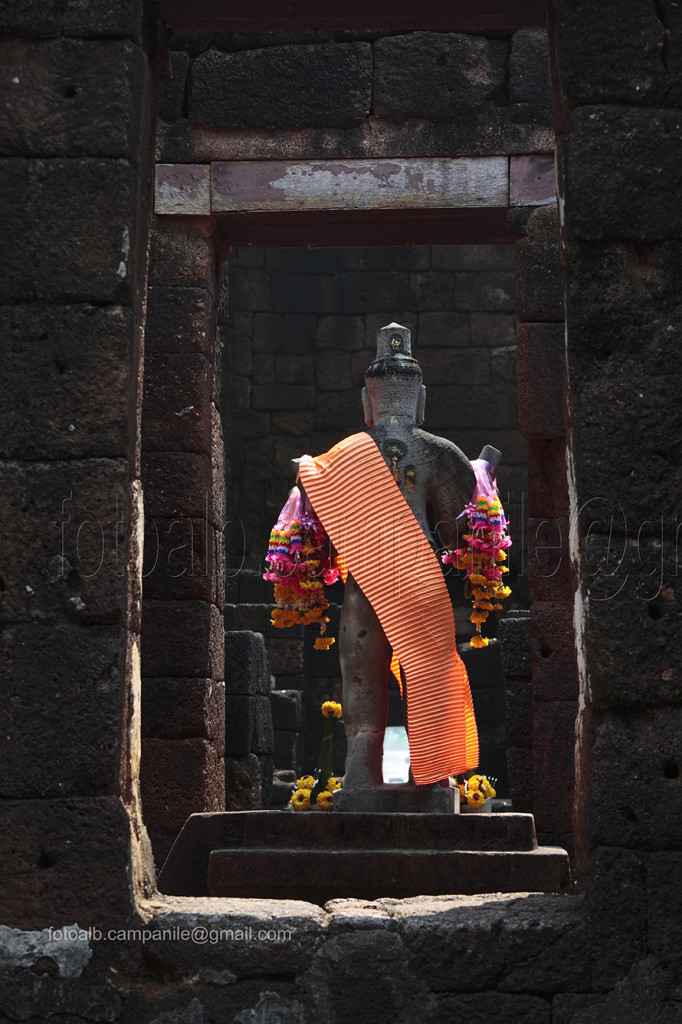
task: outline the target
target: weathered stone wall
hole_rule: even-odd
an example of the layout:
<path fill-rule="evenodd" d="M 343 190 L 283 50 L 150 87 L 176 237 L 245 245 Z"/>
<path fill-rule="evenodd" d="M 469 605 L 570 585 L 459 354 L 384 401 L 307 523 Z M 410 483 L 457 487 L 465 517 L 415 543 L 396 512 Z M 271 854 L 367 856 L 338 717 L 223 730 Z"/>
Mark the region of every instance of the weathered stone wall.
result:
<path fill-rule="evenodd" d="M 584 896 L 470 897 L 335 903 L 324 908 L 283 902 L 147 899 L 131 911 L 131 890 L 141 893 L 126 809 L 131 755 L 120 777 L 118 754 L 137 727 L 129 717 L 124 670 L 137 630 L 126 589 L 135 573 L 118 575 L 106 560 L 97 576 L 94 543 L 70 553 L 67 579 L 51 581 L 48 568 L 62 528 L 96 516 L 109 486 L 124 495 L 136 491 L 135 420 L 127 405 L 139 379 L 134 332 L 120 327 L 138 312 L 134 248 L 119 280 L 124 230 L 139 240 L 141 224 L 112 172 L 130 170 L 133 191 L 148 209 L 135 150 L 64 155 L 44 123 L 38 150 L 21 115 L 6 126 L 13 149 L 0 160 L 7 231 L 2 250 L 2 313 L 15 328 L 3 350 L 4 444 L 5 504 L 12 510 L 3 534 L 3 637 L 13 658 L 3 726 L 3 780 L 1 1012 L 7 1020 L 108 1020 L 139 1024 L 217 1024 L 238 1020 L 420 1022 L 435 1024 L 466 1014 L 471 1020 L 541 1024 L 668 1023 L 680 1017 L 682 828 L 676 491 L 680 463 L 678 423 L 680 189 L 675 141 L 682 67 L 678 15 L 674 4 L 554 2 L 553 59 L 562 134 L 561 169 L 567 299 L 568 431 L 572 513 L 589 501 L 570 549 L 580 581 L 575 613 L 580 675 L 576 818 Z M 63 31 L 97 49 L 109 32 L 138 44 L 141 6 L 67 3 L 5 5 L 1 14 L 11 48 L 30 41 L 41 64 Z M 87 225 L 82 218 L 82 194 L 63 181 L 108 181 L 108 190 L 87 192 Z M 109 930 L 147 923 L 168 929 L 156 939 Z M 74 492 L 70 523 L 51 507 L 62 491 Z M 101 932 L 70 939 L 56 931 L 74 922 Z M 144 108 L 143 92 L 130 90 L 126 106 L 132 120 Z M 94 96 L 97 143 L 106 136 L 104 110 Z M 123 520 L 130 568 L 135 567 L 134 529 Z M 112 372 L 111 351 L 123 353 L 125 385 Z M 6 88 L 39 81 L 17 67 Z M 66 116 L 72 138 L 83 118 Z M 101 373 L 85 374 L 91 359 Z M 83 398 L 96 385 L 96 402 Z"/>
<path fill-rule="evenodd" d="M 282 630 L 271 625 L 271 612 L 274 607 L 272 584 L 263 580 L 260 572 L 242 571 L 228 578 L 228 602 L 225 606 L 225 621 L 227 630 L 254 630 L 263 635 L 273 695 L 272 707 L 274 731 L 274 768 L 310 772 L 314 770 L 319 752 L 325 721 L 319 711 L 324 700 L 342 700 L 342 683 L 337 645 L 324 652 L 314 650 L 317 629 L 296 626 Z M 342 584 L 338 583 L 332 588 L 327 588 L 329 615 L 328 635 L 337 637 L 343 590 Z M 340 728 L 335 741 L 334 771 L 341 776 L 345 760 L 345 736 Z M 282 692 L 291 695 L 288 699 L 281 697 Z M 398 715 L 395 724 L 401 724 L 402 718 Z"/>
<path fill-rule="evenodd" d="M 223 627 L 225 487 L 222 428 L 219 415 L 220 365 L 218 344 L 221 242 L 211 221 L 179 218 L 153 223 L 150 260 L 141 443 L 145 517 L 142 629 L 142 796 L 145 816 L 158 867 L 162 864 L 178 832 L 191 812 L 221 810 L 225 807 L 224 748 L 225 722 L 224 631 Z"/>
<path fill-rule="evenodd" d="M 148 59 L 143 44 L 143 10 L 138 4 L 8 3 L 0 11 L 2 77 L 0 83 L 0 195 L 2 231 L 0 254 L 1 389 L 2 561 L 0 599 L 2 650 L 2 800 L 3 924 L 30 927 L 54 920 L 128 915 L 131 871 L 139 885 L 138 861 L 132 852 L 129 813 L 139 812 L 139 740 L 128 728 L 139 694 L 141 530 L 142 512 L 139 453 L 141 359 L 150 200 L 152 108 Z"/>
<path fill-rule="evenodd" d="M 551 152 L 553 145 L 546 34 L 542 29 L 522 29 L 503 39 L 452 32 L 410 32 L 397 35 L 355 32 L 271 32 L 199 33 L 173 37 L 170 78 L 163 90 L 160 109 L 159 160 L 189 162 L 233 158 L 393 156 L 418 155 L 443 156 Z"/>
<path fill-rule="evenodd" d="M 513 788 L 521 797 L 520 807 L 533 811 L 539 836 L 545 844 L 562 846 L 573 853 L 572 820 L 574 773 L 575 722 L 578 708 L 578 684 L 573 631 L 573 597 L 575 586 L 569 551 L 569 500 L 566 468 L 565 339 L 563 284 L 560 263 L 557 205 L 553 204 L 512 211 L 509 226 L 518 235 L 515 247 L 516 266 L 517 366 L 519 429 L 528 442 L 527 544 L 528 572 L 532 610 L 530 620 L 508 622 L 506 632 L 512 643 L 508 708 L 518 728 L 523 708 L 531 715 L 511 746 Z M 531 694 L 518 674 L 520 638 L 529 627 L 532 675 Z M 518 686 L 518 702 L 513 700 Z"/>
<path fill-rule="evenodd" d="M 681 251 L 679 166 L 675 158 L 680 120 L 680 19 L 674 4 L 622 6 L 608 47 L 601 49 L 602 32 L 612 5 L 594 8 L 554 3 L 559 142 L 565 204 L 563 232 L 566 273 L 567 358 L 570 419 L 571 509 L 578 527 L 572 553 L 581 580 L 574 613 L 580 675 L 580 706 L 576 787 L 576 839 L 582 862 L 592 864 L 592 891 L 605 901 L 600 943 L 617 929 L 632 961 L 650 955 L 671 968 L 680 950 L 680 897 L 676 882 L 682 863 L 680 753 L 678 543 L 679 411 L 680 325 L 679 265 Z M 667 808 L 665 827 L 647 796 L 656 791 Z M 618 880 L 628 902 L 616 897 Z"/>
<path fill-rule="evenodd" d="M 270 807 L 274 746 L 273 719 L 270 695 L 271 683 L 263 635 L 249 630 L 228 630 L 226 634 L 226 693 L 227 701 L 225 725 L 225 810 L 247 810 Z"/>

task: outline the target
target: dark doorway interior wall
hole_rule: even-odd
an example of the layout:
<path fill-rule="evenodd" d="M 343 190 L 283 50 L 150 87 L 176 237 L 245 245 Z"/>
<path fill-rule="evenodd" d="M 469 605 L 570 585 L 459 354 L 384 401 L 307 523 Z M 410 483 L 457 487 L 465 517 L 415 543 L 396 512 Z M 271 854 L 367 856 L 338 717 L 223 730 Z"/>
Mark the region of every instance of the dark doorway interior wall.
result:
<path fill-rule="evenodd" d="M 413 351 L 422 368 L 427 394 L 425 427 L 456 442 L 473 459 L 487 442 L 503 450 L 499 481 L 503 498 L 516 507 L 526 489 L 526 443 L 518 429 L 516 378 L 514 251 L 512 246 L 425 245 L 397 248 L 307 250 L 242 248 L 229 253 L 229 316 L 223 332 L 225 366 L 222 405 L 228 467 L 228 506 L 231 522 L 226 540 L 228 569 L 260 570 L 271 527 L 295 478 L 291 460 L 304 453 L 319 454 L 364 425 L 360 397 L 365 371 L 374 356 L 378 328 L 394 320 L 411 328 Z M 515 516 L 515 540 L 520 541 L 519 515 Z"/>
<path fill-rule="evenodd" d="M 526 444 L 518 429 L 516 370 L 514 248 L 500 245 L 417 245 L 403 248 L 301 249 L 234 248 L 229 254 L 229 316 L 222 332 L 224 365 L 222 406 L 228 471 L 227 588 L 226 627 L 263 631 L 275 689 L 303 692 L 304 740 L 296 754 L 298 768 L 312 770 L 321 736 L 320 703 L 326 699 L 342 699 L 338 651 L 314 652 L 312 631 L 272 629 L 268 620 L 273 587 L 260 578 L 270 530 L 295 478 L 291 459 L 306 453 L 319 454 L 364 425 L 360 396 L 365 371 L 376 353 L 376 330 L 394 320 L 411 327 L 413 353 L 420 363 L 427 388 L 426 428 L 453 440 L 473 459 L 487 442 L 504 452 L 499 475 L 501 494 L 513 524 L 512 603 L 528 607 L 524 560 Z M 476 652 L 473 681 L 485 769 L 506 784 L 504 685 L 497 650 L 491 659 Z M 458 641 L 466 642 L 473 629 L 459 574 L 453 571 L 448 579 L 456 613 Z M 289 768 L 293 736 L 279 735 L 275 721 L 275 768 Z M 340 585 L 330 593 L 331 635 L 336 635 L 342 592 Z M 403 721 L 396 687 L 390 713 L 392 725 Z M 340 749 L 337 770 L 343 772 L 343 753 Z M 495 635 L 496 623 L 489 622 L 488 634 Z"/>

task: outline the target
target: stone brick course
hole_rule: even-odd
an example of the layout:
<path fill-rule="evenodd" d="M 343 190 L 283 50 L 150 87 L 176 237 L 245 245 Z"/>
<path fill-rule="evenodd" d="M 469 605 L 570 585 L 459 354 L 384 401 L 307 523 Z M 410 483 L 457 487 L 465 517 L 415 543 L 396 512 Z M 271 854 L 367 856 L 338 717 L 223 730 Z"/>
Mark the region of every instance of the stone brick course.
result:
<path fill-rule="evenodd" d="M 225 707 L 224 684 L 210 679 L 146 678 L 142 694 L 141 715 L 142 736 L 170 739 L 198 738 L 222 742 L 225 728 Z"/>
<path fill-rule="evenodd" d="M 159 285 L 150 287 L 147 327 L 152 344 L 150 355 L 175 355 L 180 356 L 201 355 L 210 360 L 215 342 L 215 328 L 211 290 L 198 287 L 170 287 Z"/>
<path fill-rule="evenodd" d="M 0 302 L 56 301 L 129 304 L 132 296 L 131 256 L 135 243 L 133 221 L 136 200 L 134 186 L 136 177 L 129 161 L 86 158 L 27 159 L 12 157 L 0 160 L 0 191 L 13 199 L 4 212 L 6 242 L 0 253 Z M 86 219 L 79 213 L 85 206 L 90 212 Z"/>
<path fill-rule="evenodd" d="M 153 286 L 163 286 L 175 288 L 203 288 L 213 295 L 215 286 L 216 256 L 211 238 L 211 230 L 206 228 L 201 219 L 191 218 L 175 219 L 171 222 L 163 218 L 154 218 L 151 240 L 149 275 L 149 302 L 154 293 Z M 158 313 L 162 314 L 174 299 L 182 304 L 184 292 L 166 292 L 159 300 Z M 192 331 L 190 336 L 202 335 L 200 327 L 196 332 Z M 171 324 L 174 317 L 173 311 L 169 309 L 169 320 Z"/>
<path fill-rule="evenodd" d="M 566 470 L 566 446 L 564 437 L 547 440 L 530 440 L 527 447 L 528 483 L 528 503 L 536 515 L 549 517 L 569 515 L 569 501 Z"/>
<path fill-rule="evenodd" d="M 453 33 L 415 32 L 378 40 L 374 46 L 373 108 L 376 115 L 399 121 L 409 118 L 421 118 L 438 121 L 458 121 L 477 113 L 491 103 L 501 104 L 503 100 L 507 58 L 507 42 Z"/>
<path fill-rule="evenodd" d="M 546 31 L 539 29 L 519 29 L 512 38 L 509 62 L 509 97 L 511 104 L 511 116 L 516 121 L 522 122 L 528 120 L 543 124 L 552 125 L 552 102 L 549 79 L 549 56 Z"/>
<path fill-rule="evenodd" d="M 12 0 L 3 7 L 1 26 L 4 34 L 28 38 L 48 38 L 55 37 L 61 34 L 62 26 L 62 3 L 56 0 L 44 4 L 36 0 L 27 3 L 23 0 Z"/>
<path fill-rule="evenodd" d="M 679 850 L 682 846 L 682 818 L 680 814 L 681 788 L 679 782 L 679 732 L 682 710 L 678 707 L 661 704 L 654 708 L 609 708 L 595 713 L 592 738 L 590 801 L 590 820 L 597 845 L 616 846 L 642 850 Z M 654 791 L 659 792 L 668 809 L 668 819 L 665 830 L 660 830 L 660 819 L 646 795 Z M 627 750 L 629 772 L 623 776 L 617 758 L 617 750 Z M 600 793 L 611 793 L 614 799 L 600 800 Z"/>
<path fill-rule="evenodd" d="M 273 772 L 273 754 L 275 747 L 270 691 L 271 676 L 263 634 L 249 630 L 229 629 L 226 634 L 226 688 L 227 694 L 225 724 L 226 810 L 256 809 L 269 806 Z M 257 609 L 259 606 L 242 606 Z"/>
<path fill-rule="evenodd" d="M 185 518 L 165 519 L 148 517 L 145 521 L 144 570 L 143 580 L 146 597 L 156 600 L 201 600 L 219 604 L 219 591 L 213 568 L 215 561 L 223 547 L 221 543 L 222 534 L 202 518 Z"/>
<path fill-rule="evenodd" d="M 519 413 L 519 428 L 524 437 L 531 439 L 563 438 L 565 434 L 564 397 L 565 362 L 564 349 L 564 323 L 551 324 L 543 323 L 520 323 L 517 332 L 518 397 Z"/>
<path fill-rule="evenodd" d="M 330 126 L 344 128 L 360 123 L 369 112 L 371 89 L 371 48 L 367 43 L 355 42 L 344 44 L 305 45 L 296 47 L 272 47 L 227 54 L 212 49 L 195 58 L 191 69 L 189 115 L 192 122 L 223 127 L 277 128 L 287 126 Z"/>
<path fill-rule="evenodd" d="M 532 601 L 564 602 L 570 605 L 574 588 L 569 549 L 570 519 L 556 516 L 551 518 L 531 517 L 528 521 L 528 568 Z"/>
<path fill-rule="evenodd" d="M 185 109 L 187 81 L 190 64 L 190 53 L 174 49 L 168 56 L 168 63 L 167 78 L 159 83 L 159 98 L 158 115 L 160 119 L 167 121 L 173 121 L 183 116 Z"/>
<path fill-rule="evenodd" d="M 170 601 L 146 599 L 143 614 L 143 632 L 142 671 L 144 676 L 194 677 L 207 677 L 219 680 L 223 678 L 224 668 L 224 643 L 221 611 L 214 605 L 205 601 L 174 600 Z"/>
<path fill-rule="evenodd" d="M 679 276 L 682 271 L 682 246 L 679 241 L 663 241 L 645 245 L 628 242 L 597 244 L 575 243 L 570 245 L 570 254 L 577 267 L 567 283 L 567 309 L 575 324 L 575 340 L 569 351 L 569 367 L 571 379 L 576 385 L 630 377 L 634 372 L 655 375 L 682 372 L 682 350 L 678 341 L 681 330 L 678 287 Z"/>
<path fill-rule="evenodd" d="M 599 102 L 651 107 L 661 102 L 666 94 L 668 76 L 675 71 L 666 68 L 662 58 L 666 41 L 666 25 L 661 21 L 660 9 L 643 7 L 634 1 L 621 4 L 619 32 L 613 34 L 609 11 L 601 6 L 576 8 L 567 0 L 557 0 L 554 7 L 556 41 L 562 52 L 561 83 L 562 102 L 568 106 L 576 107 Z M 611 45 L 605 49 L 602 44 L 606 33 L 611 36 Z"/>
<path fill-rule="evenodd" d="M 0 620 L 14 622 L 39 620 L 57 624 L 61 618 L 85 625 L 96 623 L 120 623 L 125 599 L 120 587 L 125 557 L 125 536 L 129 521 L 129 502 L 124 476 L 126 462 L 122 459 L 76 459 L 71 461 L 27 462 L 5 461 L 0 466 L 0 478 L 4 497 L 0 511 L 0 528 L 4 537 L 14 537 L 16 542 L 3 559 L 2 573 L 3 585 L 0 591 Z"/>
<path fill-rule="evenodd" d="M 518 240 L 515 247 L 516 265 L 516 314 L 518 319 L 524 321 L 562 321 L 564 317 L 563 288 L 560 266 L 558 240 L 551 242 L 540 242 L 528 237 Z"/>
<path fill-rule="evenodd" d="M 2 421 L 0 432 L 0 451 L 5 458 L 36 459 L 103 457 L 124 457 L 127 453 L 129 428 L 124 409 L 127 392 L 130 387 L 129 370 L 133 328 L 131 310 L 121 305 L 32 304 L 0 306 L 0 332 L 7 341 L 6 362 L 7 370 L 0 382 L 0 405 Z"/>
<path fill-rule="evenodd" d="M 537 832 L 543 845 L 559 845 L 565 834 L 571 831 L 573 803 L 574 777 L 573 751 L 575 744 L 575 724 L 577 712 L 577 701 L 545 700 L 533 699 L 533 809 Z"/>
<path fill-rule="evenodd" d="M 535 601 L 532 607 L 531 639 L 533 688 L 534 700 L 559 700 L 576 701 L 578 697 L 578 685 L 572 608 L 569 604 Z"/>
<path fill-rule="evenodd" d="M 3 768 L 0 796 L 5 799 L 50 799 L 69 796 L 96 796 L 116 793 L 119 782 L 120 741 L 116 732 L 120 712 L 119 677 L 119 627 L 95 625 L 84 626 L 57 619 L 51 623 L 22 622 L 5 624 L 0 634 L 2 673 L 9 692 L 0 712 L 5 762 Z"/>
<path fill-rule="evenodd" d="M 248 810 L 268 805 L 263 801 L 264 791 L 263 769 L 260 757 L 251 753 L 241 758 L 227 757 L 225 763 L 225 809 L 229 811 Z"/>
<path fill-rule="evenodd" d="M 199 452 L 209 454 L 211 450 L 211 430 L 210 407 L 213 384 L 210 362 L 203 356 L 152 352 L 145 362 L 145 393 L 143 409 L 143 427 L 146 451 Z"/>
<path fill-rule="evenodd" d="M 0 60 L 5 71 L 0 89 L 0 153 L 5 156 L 50 157 L 126 157 L 137 148 L 141 112 L 136 103 L 147 64 L 141 51 L 128 40 L 119 40 L 87 42 L 77 39 L 60 38 L 49 42 L 27 42 L 5 39 L 0 46 Z M 108 110 L 106 120 L 96 116 L 104 104 Z M 19 136 L 12 128 L 19 122 L 26 126 Z"/>
<path fill-rule="evenodd" d="M 672 155 L 680 145 L 682 127 L 677 110 L 609 106 L 580 107 L 571 114 L 565 149 L 567 215 L 566 222 L 567 235 L 571 240 L 657 242 L 668 239 L 679 239 L 682 234 L 682 217 L 679 199 L 682 188 L 682 171 Z M 608 157 L 612 146 L 627 157 L 614 163 Z"/>
<path fill-rule="evenodd" d="M 576 390 L 574 401 L 576 416 L 575 435 L 581 446 L 576 462 L 578 508 L 589 502 L 605 501 L 614 516 L 614 524 L 625 521 L 627 530 L 636 530 L 651 519 L 652 497 L 661 481 L 665 481 L 666 491 L 678 493 L 682 468 L 679 449 L 681 438 L 679 422 L 680 406 L 673 398 L 679 393 L 681 376 L 676 373 L 652 376 L 642 367 L 629 378 L 586 383 Z M 613 424 L 618 421 L 618 458 L 608 457 L 605 447 L 608 437 L 613 438 Z M 646 458 L 638 458 L 635 439 L 643 437 L 647 440 Z M 663 420 L 659 410 L 670 402 L 670 409 Z M 605 521 L 601 529 L 609 529 Z M 665 510 L 661 507 L 657 517 Z"/>
<path fill-rule="evenodd" d="M 547 34 L 543 29 L 521 29 L 508 38 L 489 38 L 479 33 L 415 31 L 403 33 L 292 32 L 206 33 L 180 34 L 173 39 L 171 75 L 163 84 L 161 98 L 160 159 L 167 162 L 206 162 L 216 159 L 274 159 L 285 153 L 303 158 L 396 157 L 408 153 L 437 156 L 549 152 L 554 144 L 550 118 Z M 281 133 L 275 145 L 268 127 Z M 185 73 L 189 103 L 184 106 Z"/>
<path fill-rule="evenodd" d="M 125 868 L 129 850 L 129 818 L 118 794 L 93 797 L 62 797 L 51 799 L 29 799 L 3 800 L 3 828 L 0 832 L 0 853 L 4 865 L 3 910 L 3 926 L 21 930 L 44 929 L 47 919 L 62 920 L 62 916 L 81 920 L 85 928 L 98 922 L 105 916 L 114 928 L 130 919 L 129 875 Z M 29 983 L 29 993 L 35 993 L 35 983 Z M 32 1004 L 30 994 L 28 1004 L 24 993 L 24 1006 Z"/>
<path fill-rule="evenodd" d="M 583 544 L 581 552 L 581 568 L 588 580 L 592 613 L 587 628 L 590 642 L 599 643 L 602 655 L 591 676 L 591 693 L 595 704 L 626 707 L 662 704 L 680 704 L 679 635 L 676 622 L 679 613 L 679 601 L 676 584 L 678 568 L 677 538 L 662 527 L 671 523 L 660 518 L 636 525 L 629 535 L 621 531 L 618 518 L 614 517 L 611 536 L 603 529 L 617 510 L 596 501 L 593 505 L 594 516 L 585 516 L 581 529 L 588 529 L 591 521 L 600 531 Z M 642 650 L 634 663 L 629 645 L 623 642 L 623 637 L 642 637 Z"/>
<path fill-rule="evenodd" d="M 178 833 L 189 815 L 201 811 L 223 810 L 225 798 L 223 760 L 218 744 L 202 738 L 142 738 L 142 756 L 141 783 L 144 796 L 145 817 L 149 825 L 151 842 L 157 866 L 161 867 Z"/>

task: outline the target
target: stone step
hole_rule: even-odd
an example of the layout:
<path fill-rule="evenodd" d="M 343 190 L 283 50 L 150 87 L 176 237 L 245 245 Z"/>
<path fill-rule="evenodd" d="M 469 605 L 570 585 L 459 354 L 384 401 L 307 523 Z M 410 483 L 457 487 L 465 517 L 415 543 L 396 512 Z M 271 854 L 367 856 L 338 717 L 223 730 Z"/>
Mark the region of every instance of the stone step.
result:
<path fill-rule="evenodd" d="M 243 859 L 280 856 L 283 850 L 289 851 L 287 865 L 293 864 L 298 854 L 331 858 L 338 864 L 340 855 L 355 854 L 362 858 L 387 856 L 386 866 L 406 857 L 434 863 L 432 888 L 424 889 L 421 881 L 418 894 L 467 893 L 494 891 L 517 891 L 518 880 L 513 857 L 499 856 L 497 862 L 509 878 L 505 879 L 494 869 L 480 882 L 473 873 L 467 888 L 452 888 L 458 868 L 452 868 L 454 854 L 467 854 L 460 858 L 461 865 L 493 862 L 485 854 L 533 855 L 518 859 L 531 865 L 523 877 L 529 884 L 522 887 L 524 891 L 559 891 L 569 867 L 565 851 L 549 850 L 552 865 L 559 859 L 565 867 L 556 870 L 548 881 L 533 881 L 533 873 L 543 862 L 543 851 L 538 851 L 533 818 L 530 814 L 476 814 L 460 815 L 357 813 L 268 811 L 197 813 L 188 818 L 159 875 L 159 890 L 170 895 L 209 896 L 208 880 L 209 858 L 215 850 L 228 857 L 241 854 Z M 255 887 L 264 895 L 262 888 L 272 876 L 279 880 L 281 872 L 270 863 L 267 874 L 254 873 Z M 287 868 L 293 883 L 299 868 Z"/>
<path fill-rule="evenodd" d="M 212 851 L 209 858 L 208 889 L 211 896 L 241 898 L 278 898 L 302 900 L 322 905 L 334 898 L 378 899 L 383 897 L 406 898 L 421 895 L 471 894 L 503 892 L 559 892 L 568 887 L 568 863 L 565 851 L 546 847 L 528 851 L 399 850 L 353 849 L 236 849 Z"/>

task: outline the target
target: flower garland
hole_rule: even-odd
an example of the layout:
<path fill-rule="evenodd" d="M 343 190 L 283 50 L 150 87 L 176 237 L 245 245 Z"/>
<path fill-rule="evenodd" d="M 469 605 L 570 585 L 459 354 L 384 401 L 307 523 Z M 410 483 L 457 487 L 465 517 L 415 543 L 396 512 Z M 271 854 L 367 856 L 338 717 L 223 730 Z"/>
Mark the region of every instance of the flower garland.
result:
<path fill-rule="evenodd" d="M 474 774 L 467 779 L 462 776 L 457 776 L 455 781 L 460 792 L 460 797 L 462 802 L 466 802 L 468 806 L 475 810 L 480 809 L 484 806 L 486 800 L 497 796 L 493 784 L 497 780 L 491 779 L 484 775 Z"/>
<path fill-rule="evenodd" d="M 297 781 L 296 790 L 292 796 L 291 803 L 293 809 L 299 811 L 309 811 L 312 807 L 313 789 L 315 785 L 315 780 L 313 776 L 307 775 Z M 325 785 L 317 794 L 315 801 L 315 806 L 324 811 L 333 811 L 333 793 L 342 788 L 342 780 L 332 775 L 327 780 Z"/>
<path fill-rule="evenodd" d="M 335 638 L 325 636 L 326 631 L 328 603 L 324 595 L 324 585 L 334 583 L 339 577 L 339 569 L 330 559 L 328 552 L 328 537 L 307 498 L 303 498 L 298 488 L 294 486 L 271 532 L 268 553 L 265 559 L 270 568 L 262 577 L 274 583 L 274 596 L 277 607 L 272 611 L 271 624 L 279 629 L 316 622 L 320 624 L 320 635 L 315 641 L 314 650 L 327 650 L 335 642 Z"/>
<path fill-rule="evenodd" d="M 481 627 L 492 610 L 499 610 L 503 607 L 500 602 L 511 594 L 511 589 L 504 585 L 502 577 L 509 569 L 502 564 L 507 560 L 506 550 L 512 543 L 507 531 L 507 521 L 496 488 L 494 469 L 489 462 L 479 459 L 472 462 L 476 478 L 476 487 L 471 501 L 461 514 L 467 516 L 469 531 L 463 537 L 464 547 L 447 550 L 442 557 L 443 562 L 465 571 L 465 596 L 473 601 L 473 609 L 469 620 L 476 625 L 476 631 L 470 642 L 472 648 L 483 648 L 489 645 L 489 639 L 481 635 Z"/>

